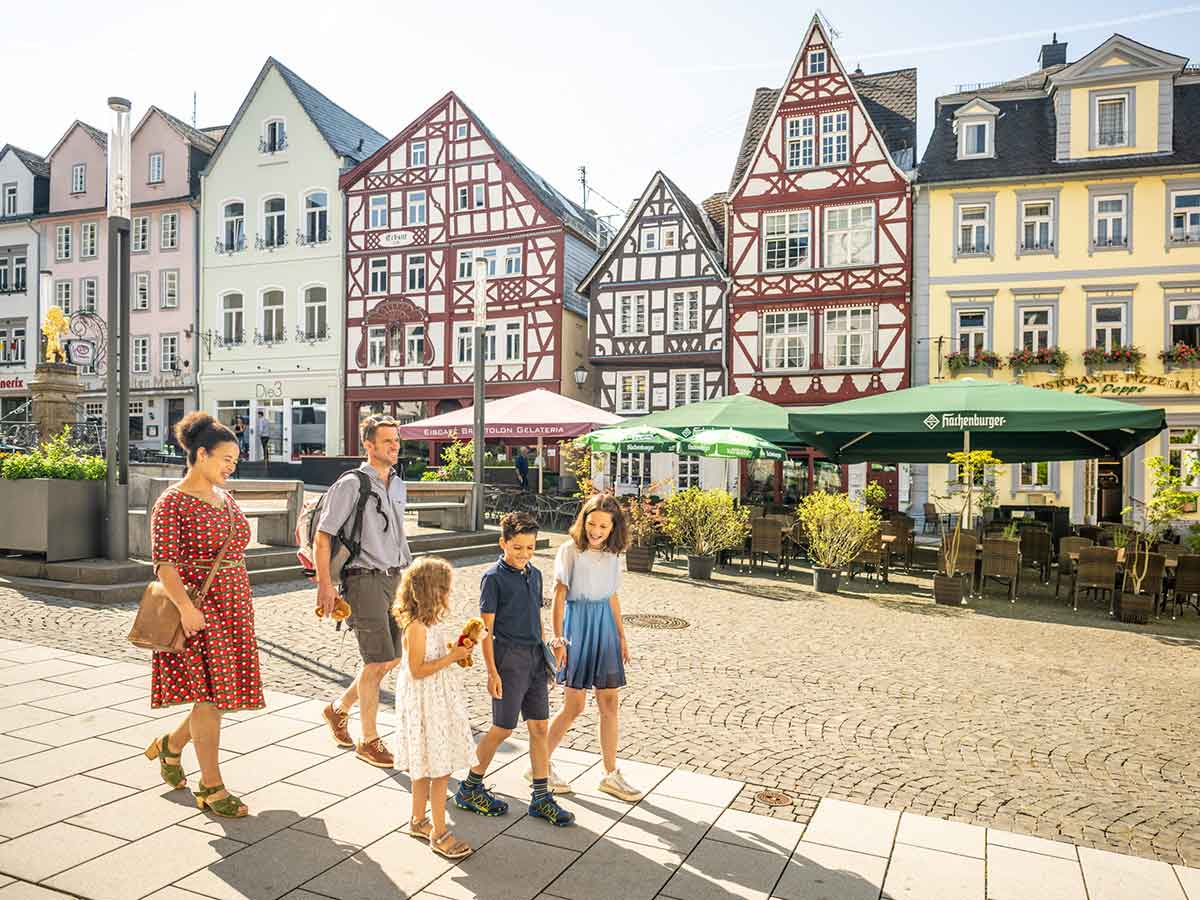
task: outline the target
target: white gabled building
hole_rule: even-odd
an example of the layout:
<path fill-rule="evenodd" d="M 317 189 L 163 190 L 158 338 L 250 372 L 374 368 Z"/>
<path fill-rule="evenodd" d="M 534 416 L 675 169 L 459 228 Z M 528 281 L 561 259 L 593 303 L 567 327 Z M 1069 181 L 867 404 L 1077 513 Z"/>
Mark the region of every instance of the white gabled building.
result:
<path fill-rule="evenodd" d="M 261 409 L 271 422 L 271 459 L 297 460 L 303 454 L 335 455 L 342 452 L 344 371 L 344 224 L 338 174 L 374 153 L 388 139 L 337 105 L 276 60 L 269 57 L 202 174 L 200 370 L 200 406 L 230 425 L 240 415 L 253 427 Z M 252 459 L 262 459 L 257 433 L 249 440 Z"/>
<path fill-rule="evenodd" d="M 49 164 L 42 156 L 6 144 L 0 151 L 0 419 L 14 415 L 30 398 L 29 385 L 37 361 L 41 318 L 39 314 L 38 275 L 41 264 L 40 233 L 33 223 L 34 216 L 47 212 L 49 197 Z"/>

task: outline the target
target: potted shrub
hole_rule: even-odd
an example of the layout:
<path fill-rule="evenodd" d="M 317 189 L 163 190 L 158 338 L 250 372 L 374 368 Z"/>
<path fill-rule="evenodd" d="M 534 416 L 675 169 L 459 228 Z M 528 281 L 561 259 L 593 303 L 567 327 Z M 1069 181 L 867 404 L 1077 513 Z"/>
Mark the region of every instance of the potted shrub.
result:
<path fill-rule="evenodd" d="M 872 509 L 881 514 L 887 495 L 886 489 L 879 481 L 871 481 L 866 484 L 861 492 L 861 498 L 865 506 Z"/>
<path fill-rule="evenodd" d="M 1149 571 L 1149 554 L 1154 546 L 1182 514 L 1188 496 L 1182 489 L 1182 481 L 1162 456 L 1153 456 L 1146 461 L 1151 473 L 1151 497 L 1145 502 L 1132 498 L 1137 510 L 1126 508 L 1125 513 L 1133 512 L 1134 527 L 1128 530 L 1128 539 L 1135 555 L 1127 558 L 1124 583 L 1124 588 L 1133 587 L 1132 593 L 1126 590 L 1122 592 L 1116 614 L 1121 621 L 1144 624 L 1152 611 L 1152 596 L 1142 593 Z"/>
<path fill-rule="evenodd" d="M 949 482 L 947 495 L 937 498 L 958 515 L 953 530 L 948 530 L 945 520 L 939 517 L 942 545 L 939 555 L 938 569 L 934 579 L 934 597 L 936 603 L 946 605 L 963 605 L 966 601 L 963 595 L 963 585 L 956 572 L 956 565 L 962 543 L 963 520 L 972 523 L 974 518 L 974 506 L 977 494 L 994 495 L 994 477 L 1002 463 L 988 450 L 948 453 L 949 462 L 958 468 L 958 478 Z"/>
<path fill-rule="evenodd" d="M 814 587 L 818 592 L 837 593 L 841 571 L 853 561 L 880 529 L 880 517 L 878 511 L 869 505 L 861 510 L 847 495 L 818 492 L 804 497 L 798 509 L 797 516 L 807 540 L 809 557 L 814 567 Z"/>
<path fill-rule="evenodd" d="M 7 454 L 0 465 L 0 509 L 10 513 L 0 516 L 0 549 L 44 554 L 47 562 L 65 561 L 96 556 L 100 552 L 106 464 L 102 457 L 81 454 L 71 445 L 71 426 L 66 426 L 60 434 L 31 451 Z"/>
<path fill-rule="evenodd" d="M 1099 347 L 1095 347 L 1084 350 L 1082 355 L 1085 365 L 1089 368 L 1099 368 L 1119 365 L 1130 370 L 1139 370 L 1145 355 L 1140 348 L 1133 346 L 1122 346 L 1109 349 Z"/>
<path fill-rule="evenodd" d="M 967 351 L 955 351 L 944 356 L 947 366 L 952 376 L 958 374 L 961 370 L 973 368 L 986 368 L 992 370 L 1003 368 L 1004 364 L 1003 359 L 996 353 L 985 349 L 974 353 Z"/>
<path fill-rule="evenodd" d="M 749 533 L 749 508 L 735 508 L 732 497 L 726 492 L 719 490 L 704 491 L 695 486 L 683 491 L 678 491 L 666 500 L 663 509 L 665 530 L 674 543 L 688 555 L 688 577 L 706 580 L 710 578 L 716 554 L 741 546 Z"/>
<path fill-rule="evenodd" d="M 1026 348 L 1015 350 L 1009 354 L 1007 361 L 1008 365 L 1018 375 L 1026 370 L 1037 368 L 1063 370 L 1069 361 L 1069 355 L 1063 350 L 1056 346 L 1034 350 Z"/>
<path fill-rule="evenodd" d="M 655 540 L 661 532 L 662 524 L 658 504 L 644 496 L 630 501 L 627 512 L 629 524 L 630 545 L 625 553 L 627 572 L 651 573 L 655 554 Z"/>
<path fill-rule="evenodd" d="M 1176 368 L 1195 367 L 1200 361 L 1200 346 L 1193 346 L 1181 341 L 1175 343 L 1172 347 L 1159 352 L 1159 358 L 1166 368 Z"/>

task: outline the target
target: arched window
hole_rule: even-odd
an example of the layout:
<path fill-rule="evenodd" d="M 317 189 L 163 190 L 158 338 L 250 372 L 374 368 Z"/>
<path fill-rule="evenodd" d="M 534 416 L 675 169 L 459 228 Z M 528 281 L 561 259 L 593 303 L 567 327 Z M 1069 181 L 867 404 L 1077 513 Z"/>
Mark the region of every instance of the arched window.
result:
<path fill-rule="evenodd" d="M 231 293 L 223 296 L 222 301 L 222 338 L 224 344 L 241 344 L 244 340 L 244 304 L 243 295 L 239 293 Z"/>
<path fill-rule="evenodd" d="M 223 249 L 227 252 L 232 252 L 243 249 L 245 245 L 245 212 L 243 203 L 238 200 L 225 204 L 223 211 Z"/>
<path fill-rule="evenodd" d="M 286 201 L 283 197 L 268 198 L 264 203 L 264 228 L 265 232 L 264 245 L 268 248 L 282 247 L 286 242 Z"/>
<path fill-rule="evenodd" d="M 324 191 L 311 191 L 305 195 L 304 209 L 305 221 L 305 238 L 307 243 L 319 243 L 327 241 L 329 237 L 328 228 L 328 216 L 329 208 L 328 193 Z"/>
<path fill-rule="evenodd" d="M 324 339 L 328 337 L 327 314 L 327 292 L 325 287 L 319 285 L 306 288 L 304 294 L 305 335 L 308 340 Z"/>
<path fill-rule="evenodd" d="M 283 118 L 269 119 L 265 124 L 264 135 L 260 145 L 261 152 L 268 153 L 276 153 L 287 149 L 286 127 Z"/>
<path fill-rule="evenodd" d="M 280 290 L 268 290 L 262 294 L 262 339 L 266 342 L 272 343 L 284 341 L 284 293 Z"/>

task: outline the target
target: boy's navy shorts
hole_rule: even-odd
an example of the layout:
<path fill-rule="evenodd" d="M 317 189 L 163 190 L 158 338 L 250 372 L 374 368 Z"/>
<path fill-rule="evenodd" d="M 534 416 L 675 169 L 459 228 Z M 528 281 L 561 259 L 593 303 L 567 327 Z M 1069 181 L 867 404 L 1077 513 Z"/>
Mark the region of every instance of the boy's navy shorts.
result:
<path fill-rule="evenodd" d="M 493 723 L 498 727 L 511 730 L 516 728 L 519 716 L 527 720 L 549 720 L 549 696 L 547 671 L 544 653 L 540 645 L 524 645 L 496 639 L 494 643 L 494 655 L 496 666 L 502 682 L 502 699 L 492 699 Z"/>

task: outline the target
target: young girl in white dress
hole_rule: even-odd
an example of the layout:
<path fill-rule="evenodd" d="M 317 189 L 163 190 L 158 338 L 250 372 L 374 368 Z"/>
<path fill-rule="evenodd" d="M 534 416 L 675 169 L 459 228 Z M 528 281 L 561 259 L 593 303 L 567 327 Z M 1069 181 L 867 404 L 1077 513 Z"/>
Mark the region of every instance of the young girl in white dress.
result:
<path fill-rule="evenodd" d="M 619 598 L 620 556 L 628 547 L 628 529 L 624 511 L 612 494 L 596 494 L 585 502 L 569 532 L 571 538 L 560 547 L 555 564 L 555 591 L 553 609 L 554 639 L 551 643 L 559 666 L 557 681 L 565 687 L 565 705 L 549 726 L 549 744 L 551 755 L 585 706 L 588 690 L 594 691 L 600 715 L 600 741 L 605 774 L 598 789 L 627 802 L 636 802 L 643 794 L 627 782 L 617 767 L 619 689 L 626 684 L 624 665 L 630 658 L 622 622 Z M 570 792 L 570 786 L 550 768 L 550 784 L 555 793 Z"/>
<path fill-rule="evenodd" d="M 403 631 L 404 662 L 397 680 L 396 701 L 397 722 L 395 768 L 409 773 L 412 789 L 411 836 L 429 841 L 434 852 L 449 859 L 460 859 L 472 853 L 472 848 L 447 830 L 445 808 L 449 775 L 456 770 L 466 768 L 474 761 L 474 744 L 459 681 L 459 671 L 451 666 L 471 655 L 471 649 L 456 645 L 450 650 L 447 645 L 456 641 L 459 632 L 443 621 L 449 609 L 452 570 L 449 563 L 437 557 L 420 558 L 406 569 L 392 612 Z M 425 811 L 431 805 L 432 824 Z"/>

